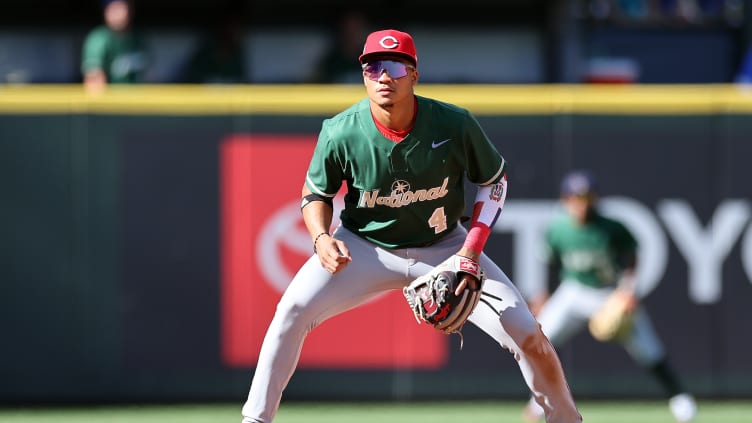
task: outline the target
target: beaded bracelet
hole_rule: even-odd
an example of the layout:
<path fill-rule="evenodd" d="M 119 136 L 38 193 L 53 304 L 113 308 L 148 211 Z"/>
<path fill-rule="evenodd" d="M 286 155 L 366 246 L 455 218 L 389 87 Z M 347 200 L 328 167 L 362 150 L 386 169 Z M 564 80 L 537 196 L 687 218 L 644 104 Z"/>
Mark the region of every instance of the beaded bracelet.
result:
<path fill-rule="evenodd" d="M 314 253 L 317 253 L 317 250 L 316 246 L 318 241 L 321 236 L 326 235 L 330 235 L 326 232 L 322 232 L 315 237 L 313 244 L 313 249 Z"/>

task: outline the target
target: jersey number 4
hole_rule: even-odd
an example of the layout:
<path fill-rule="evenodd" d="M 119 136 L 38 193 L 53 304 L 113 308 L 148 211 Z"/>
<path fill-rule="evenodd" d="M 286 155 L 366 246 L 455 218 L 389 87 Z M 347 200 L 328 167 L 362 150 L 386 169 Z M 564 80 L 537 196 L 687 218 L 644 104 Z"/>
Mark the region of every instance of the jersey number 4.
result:
<path fill-rule="evenodd" d="M 436 234 L 443 232 L 447 229 L 447 218 L 443 207 L 438 207 L 440 208 L 436 208 L 428 220 L 429 227 L 433 228 Z"/>

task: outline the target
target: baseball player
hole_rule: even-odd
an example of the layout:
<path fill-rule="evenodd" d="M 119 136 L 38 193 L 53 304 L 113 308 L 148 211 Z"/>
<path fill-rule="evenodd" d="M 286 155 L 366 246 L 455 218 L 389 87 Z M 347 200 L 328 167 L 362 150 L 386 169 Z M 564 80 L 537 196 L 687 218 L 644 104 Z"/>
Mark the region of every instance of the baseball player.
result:
<path fill-rule="evenodd" d="M 242 409 L 243 423 L 270 423 L 275 417 L 283 391 L 295 369 L 305 336 L 325 320 L 365 302 L 388 290 L 401 289 L 448 259 L 460 258 L 483 268 L 486 276 L 480 303 L 468 319 L 513 354 L 528 385 L 543 408 L 548 423 L 571 423 L 582 422 L 556 354 L 517 289 L 496 264 L 482 250 L 506 199 L 506 163 L 470 113 L 465 109 L 413 94 L 418 80 L 418 58 L 412 36 L 392 28 L 368 34 L 360 60 L 367 97 L 334 117 L 324 121 L 302 190 L 302 215 L 311 237 L 314 254 L 299 270 L 284 293 L 263 342 L 248 398 Z M 479 186 L 468 231 L 458 223 L 464 208 L 463 181 L 465 177 Z M 330 232 L 333 215 L 332 200 L 344 182 L 347 186 L 340 226 Z M 474 288 L 472 278 L 463 278 L 455 292 Z"/>
<path fill-rule="evenodd" d="M 621 344 L 635 361 L 655 376 L 670 396 L 670 409 L 677 422 L 690 422 L 696 415 L 696 405 L 692 396 L 684 391 L 668 364 L 665 350 L 644 308 L 640 306 L 634 291 L 637 242 L 634 237 L 621 223 L 601 215 L 596 208 L 596 192 L 595 179 L 589 171 L 577 170 L 566 175 L 561 184 L 561 200 L 566 212 L 554 220 L 546 232 L 547 260 L 554 270 L 558 268 L 562 282 L 549 299 L 547 291 L 531 301 L 531 308 L 535 312 L 543 331 L 556 348 L 562 345 L 587 326 L 594 313 L 614 294 L 624 299 L 624 312 L 630 316 L 628 325 L 620 332 L 615 332 L 612 340 Z M 523 412 L 526 421 L 535 422 L 542 419 L 544 412 L 532 398 Z"/>

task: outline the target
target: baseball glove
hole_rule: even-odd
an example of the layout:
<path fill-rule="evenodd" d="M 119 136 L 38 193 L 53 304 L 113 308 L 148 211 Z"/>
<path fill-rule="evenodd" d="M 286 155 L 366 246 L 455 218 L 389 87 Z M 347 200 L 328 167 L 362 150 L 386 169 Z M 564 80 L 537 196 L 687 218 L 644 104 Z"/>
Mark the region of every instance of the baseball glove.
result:
<path fill-rule="evenodd" d="M 437 329 L 447 334 L 458 333 L 462 339 L 461 329 L 465 322 L 479 302 L 485 275 L 478 263 L 471 259 L 458 255 L 454 255 L 434 268 L 431 272 L 416 279 L 403 289 L 405 297 L 418 322 L 425 322 Z M 459 296 L 455 295 L 455 291 L 462 279 L 463 275 L 469 275 L 476 280 L 475 286 L 466 286 Z"/>
<path fill-rule="evenodd" d="M 615 340 L 624 336 L 631 330 L 633 319 L 633 310 L 631 294 L 616 290 L 608 297 L 597 311 L 590 318 L 588 324 L 588 328 L 592 336 L 597 340 L 605 342 Z"/>

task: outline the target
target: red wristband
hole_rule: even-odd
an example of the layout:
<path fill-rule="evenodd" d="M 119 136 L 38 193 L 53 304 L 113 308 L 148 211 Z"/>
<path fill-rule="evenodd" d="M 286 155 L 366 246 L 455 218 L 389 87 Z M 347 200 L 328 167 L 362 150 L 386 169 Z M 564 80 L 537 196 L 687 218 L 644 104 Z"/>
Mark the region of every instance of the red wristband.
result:
<path fill-rule="evenodd" d="M 474 222 L 471 226 L 465 241 L 463 247 L 467 248 L 478 253 L 482 252 L 489 237 L 491 232 L 491 228 L 481 222 Z"/>

